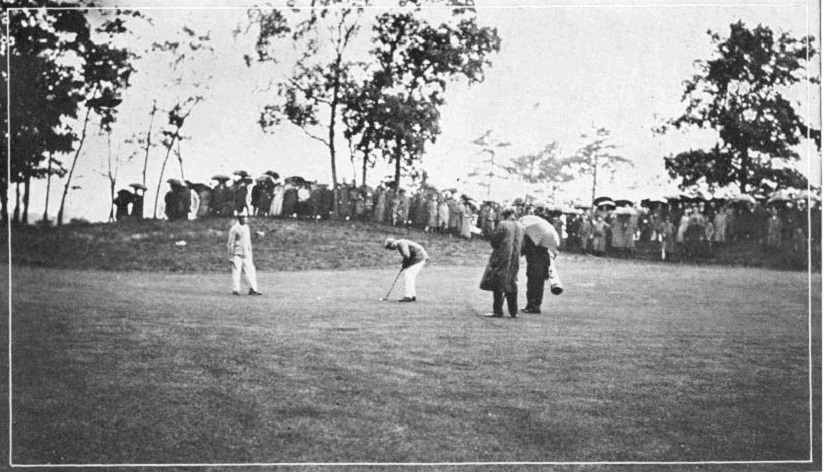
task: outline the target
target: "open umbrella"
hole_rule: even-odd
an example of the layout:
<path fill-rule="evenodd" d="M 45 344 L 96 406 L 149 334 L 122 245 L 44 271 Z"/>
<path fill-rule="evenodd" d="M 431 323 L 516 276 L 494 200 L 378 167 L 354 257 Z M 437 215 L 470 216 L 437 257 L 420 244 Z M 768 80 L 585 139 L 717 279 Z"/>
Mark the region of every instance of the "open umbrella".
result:
<path fill-rule="evenodd" d="M 631 207 L 625 207 L 620 207 L 615 210 L 614 210 L 613 214 L 615 215 L 624 216 L 630 216 L 636 214 L 636 210 Z"/>
<path fill-rule="evenodd" d="M 602 203 L 600 202 L 609 201 L 614 205 L 613 201 L 611 197 L 603 196 L 602 196 L 593 200 L 593 204 L 594 206 L 598 206 Z"/>
<path fill-rule="evenodd" d="M 230 177 L 226 175 L 222 174 L 217 174 L 212 177 L 213 180 L 221 181 L 225 181 L 230 180 Z"/>
<path fill-rule="evenodd" d="M 533 241 L 535 245 L 547 248 L 554 254 L 558 253 L 558 247 L 560 243 L 560 239 L 558 234 L 553 225 L 546 220 L 536 215 L 527 215 L 519 219 L 520 223 L 524 225 L 526 235 Z"/>
<path fill-rule="evenodd" d="M 604 200 L 600 202 L 595 205 L 600 208 L 603 207 L 608 207 L 615 208 L 616 206 L 615 202 L 611 200 Z"/>
<path fill-rule="evenodd" d="M 132 187 L 137 190 L 137 189 L 144 190 L 144 191 L 147 190 L 147 187 L 139 183 L 133 183 L 128 185 L 131 187 Z"/>
<path fill-rule="evenodd" d="M 756 203 L 756 199 L 753 196 L 745 194 L 741 194 L 734 197 L 732 201 L 739 202 L 746 202 L 754 204 Z"/>
<path fill-rule="evenodd" d="M 287 184 L 301 185 L 305 185 L 306 181 L 303 177 L 297 176 L 292 176 L 287 178 L 283 181 Z"/>
<path fill-rule="evenodd" d="M 797 199 L 802 200 L 807 200 L 809 199 L 813 201 L 820 201 L 821 197 L 819 193 L 815 190 L 808 191 L 810 190 L 804 189 L 797 195 Z"/>
<path fill-rule="evenodd" d="M 266 175 L 272 176 L 271 177 L 276 180 L 280 178 L 280 176 L 277 172 L 270 170 L 269 170 L 264 173 Z"/>
<path fill-rule="evenodd" d="M 249 173 L 244 170 L 237 170 L 232 174 L 240 176 L 242 178 L 244 178 L 249 177 Z"/>
<path fill-rule="evenodd" d="M 615 205 L 619 207 L 632 207 L 634 203 L 630 200 L 624 199 L 617 199 L 615 200 L 614 201 Z"/>
<path fill-rule="evenodd" d="M 653 197 L 655 198 L 644 199 L 641 201 L 641 205 L 645 207 L 652 207 L 658 205 L 666 205 L 668 202 L 665 198 L 661 197 Z"/>

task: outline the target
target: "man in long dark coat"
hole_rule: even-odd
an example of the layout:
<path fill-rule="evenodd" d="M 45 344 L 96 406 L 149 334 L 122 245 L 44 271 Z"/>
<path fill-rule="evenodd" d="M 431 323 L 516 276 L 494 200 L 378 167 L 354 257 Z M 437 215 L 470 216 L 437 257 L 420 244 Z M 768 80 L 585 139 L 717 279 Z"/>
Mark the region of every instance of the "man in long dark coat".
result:
<path fill-rule="evenodd" d="M 523 225 L 516 220 L 515 209 L 506 207 L 501 214 L 501 220 L 490 238 L 490 242 L 493 250 L 480 285 L 481 290 L 492 291 L 494 296 L 492 317 L 503 317 L 503 302 L 506 297 L 509 312 L 512 318 L 517 317 L 518 309 L 518 298 L 517 277 L 525 229 Z"/>

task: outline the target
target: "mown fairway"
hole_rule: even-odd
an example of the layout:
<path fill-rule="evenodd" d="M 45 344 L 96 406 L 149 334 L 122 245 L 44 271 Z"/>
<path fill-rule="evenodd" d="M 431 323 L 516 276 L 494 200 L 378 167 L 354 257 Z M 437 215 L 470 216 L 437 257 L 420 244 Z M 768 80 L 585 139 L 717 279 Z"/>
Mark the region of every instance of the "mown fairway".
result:
<path fill-rule="evenodd" d="M 229 296 L 229 273 L 191 274 L 80 271 L 12 268 L 13 460 L 16 464 L 363 462 L 776 461 L 807 460 L 810 454 L 808 274 L 750 269 L 653 264 L 560 257 L 566 292 L 555 298 L 547 292 L 544 314 L 494 320 L 480 316 L 490 310 L 490 294 L 476 289 L 483 267 L 433 266 L 420 275 L 418 304 L 380 302 L 397 272 L 396 268 L 258 273 L 263 297 Z M 814 275 L 814 386 L 820 386 L 820 275 Z M 817 464 L 747 465 L 738 470 L 816 470 Z M 815 420 L 819 417 L 820 392 L 814 390 Z M 820 451 L 819 423 L 814 425 L 816 451 Z M 401 295 L 401 279 L 392 297 Z"/>

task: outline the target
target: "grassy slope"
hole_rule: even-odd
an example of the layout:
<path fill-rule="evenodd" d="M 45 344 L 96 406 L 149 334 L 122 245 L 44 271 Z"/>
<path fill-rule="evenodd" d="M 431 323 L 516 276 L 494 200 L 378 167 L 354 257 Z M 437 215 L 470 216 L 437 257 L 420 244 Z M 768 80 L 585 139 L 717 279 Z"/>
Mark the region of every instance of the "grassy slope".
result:
<path fill-rule="evenodd" d="M 560 297 L 547 297 L 546 314 L 497 321 L 478 316 L 489 309 L 489 295 L 476 289 L 482 267 L 427 267 L 420 277 L 420 304 L 379 303 L 395 273 L 392 269 L 261 273 L 262 297 L 228 297 L 228 274 L 109 273 L 16 268 L 14 275 L 15 459 L 22 463 L 382 461 L 637 461 L 790 460 L 808 457 L 807 274 L 668 265 L 562 258 L 567 291 Z M 813 470 L 810 465 L 748 466 L 721 465 L 713 470 Z M 821 312 L 820 276 L 814 276 L 814 313 Z M 815 316 L 812 332 L 820 333 L 820 318 Z M 668 470 L 696 470 L 698 466 L 684 465 Z M 817 335 L 813 353 L 821 352 Z"/>
<path fill-rule="evenodd" d="M 228 265 L 225 244 L 233 219 L 224 218 L 193 221 L 144 221 L 44 229 L 30 227 L 14 229 L 12 233 L 12 255 L 14 264 L 40 267 L 83 268 L 109 270 L 196 271 L 224 271 Z M 253 232 L 253 247 L 256 266 L 262 271 L 281 270 L 332 269 L 400 265 L 400 257 L 397 253 L 383 250 L 385 237 L 408 237 L 424 244 L 434 257 L 434 264 L 462 265 L 468 263 L 475 265 L 490 252 L 488 243 L 480 240 L 468 241 L 457 238 L 379 225 L 348 222 L 315 222 L 304 220 L 250 219 Z M 186 246 L 176 246 L 178 241 L 186 241 Z"/>
<path fill-rule="evenodd" d="M 12 256 L 14 264 L 38 267 L 79 268 L 111 270 L 188 271 L 224 271 L 227 264 L 224 246 L 232 218 L 177 222 L 145 220 L 137 222 L 128 221 L 111 224 L 69 225 L 60 228 L 14 227 L 12 231 Z M 467 240 L 420 231 L 356 222 L 315 222 L 304 220 L 280 220 L 251 218 L 250 224 L 255 234 L 253 241 L 256 263 L 260 270 L 340 269 L 394 265 L 398 263 L 398 255 L 382 249 L 382 243 L 387 236 L 406 237 L 423 243 L 433 257 L 433 263 L 439 265 L 476 265 L 483 263 L 489 253 L 489 245 L 483 240 Z M 714 258 L 700 261 L 702 263 L 801 270 L 807 268 L 807 259 L 786 252 L 768 251 L 758 244 L 742 243 L 717 250 Z M 655 242 L 639 245 L 637 260 L 656 260 L 659 256 Z M 815 252 L 813 270 L 820 272 L 819 251 Z M 0 252 L 0 260 L 5 260 L 6 252 Z M 185 247 L 175 244 L 185 240 Z"/>

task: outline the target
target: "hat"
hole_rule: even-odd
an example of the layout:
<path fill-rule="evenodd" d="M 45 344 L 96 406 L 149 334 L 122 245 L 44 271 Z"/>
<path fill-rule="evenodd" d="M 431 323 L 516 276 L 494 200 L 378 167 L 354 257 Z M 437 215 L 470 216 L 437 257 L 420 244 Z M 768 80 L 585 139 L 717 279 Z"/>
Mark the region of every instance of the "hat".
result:
<path fill-rule="evenodd" d="M 246 217 L 248 216 L 248 212 L 246 208 L 245 208 L 240 211 L 235 210 L 234 215 L 237 217 Z"/>
<path fill-rule="evenodd" d="M 387 249 L 392 249 L 394 248 L 396 244 L 396 240 L 392 238 L 387 238 L 384 243 L 384 247 Z"/>

